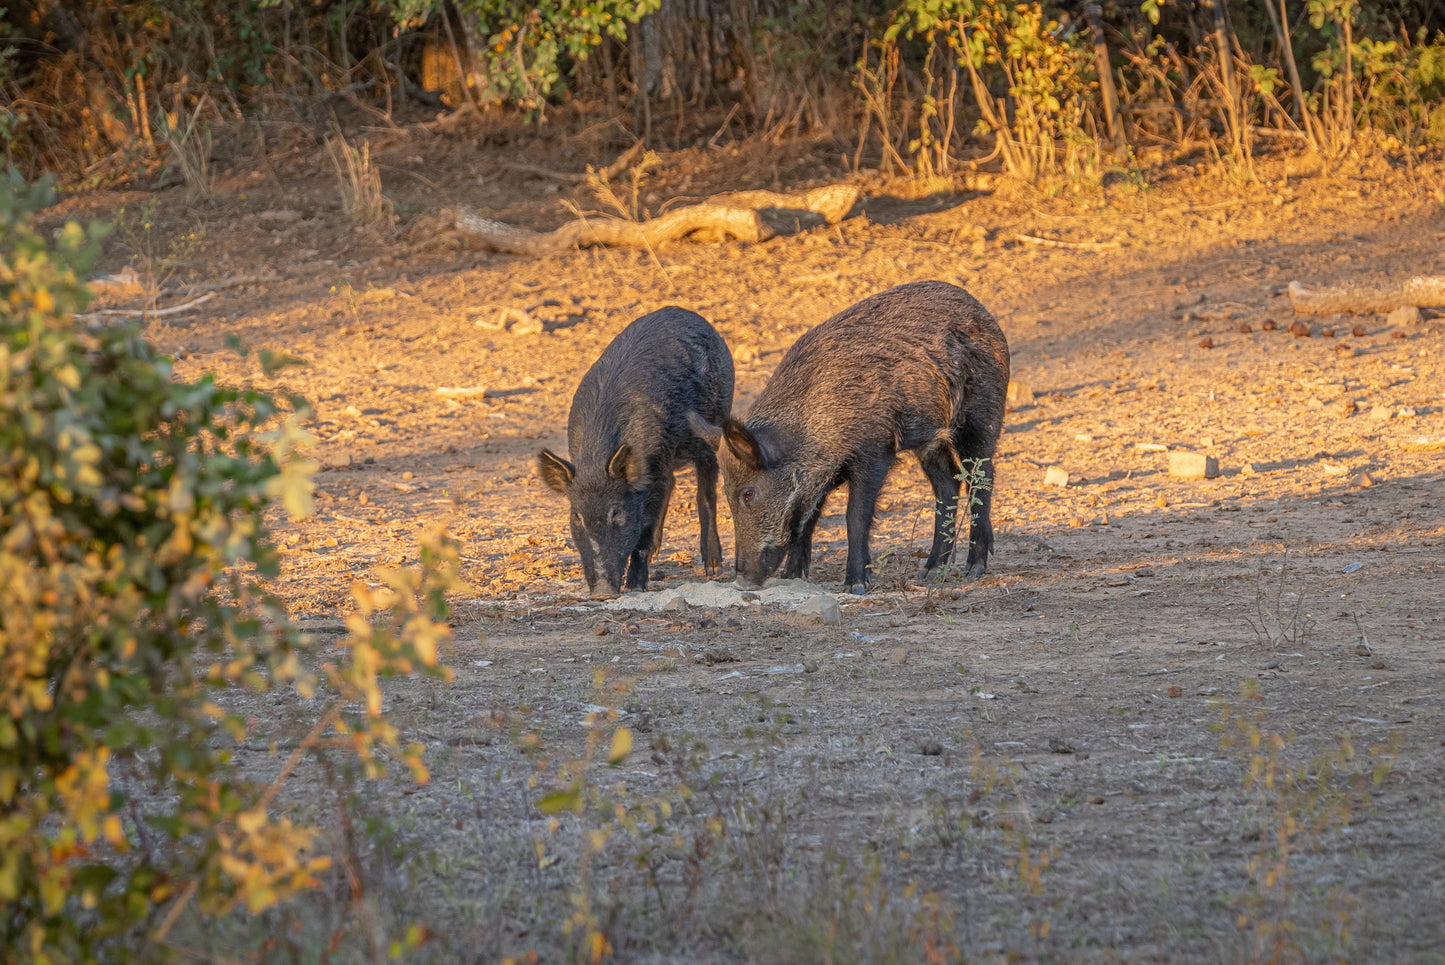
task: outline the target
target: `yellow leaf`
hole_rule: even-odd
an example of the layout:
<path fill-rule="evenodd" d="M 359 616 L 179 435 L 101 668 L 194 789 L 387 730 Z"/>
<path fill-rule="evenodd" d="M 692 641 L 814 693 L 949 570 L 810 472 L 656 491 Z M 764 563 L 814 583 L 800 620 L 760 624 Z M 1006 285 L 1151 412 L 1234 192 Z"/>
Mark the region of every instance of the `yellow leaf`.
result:
<path fill-rule="evenodd" d="M 633 736 L 631 730 L 625 727 L 619 727 L 614 733 L 609 754 L 609 763 L 616 765 L 622 761 L 632 749 L 633 743 Z"/>
<path fill-rule="evenodd" d="M 267 815 L 264 809 L 258 808 L 240 813 L 237 818 L 237 827 L 245 834 L 253 834 L 267 822 Z"/>

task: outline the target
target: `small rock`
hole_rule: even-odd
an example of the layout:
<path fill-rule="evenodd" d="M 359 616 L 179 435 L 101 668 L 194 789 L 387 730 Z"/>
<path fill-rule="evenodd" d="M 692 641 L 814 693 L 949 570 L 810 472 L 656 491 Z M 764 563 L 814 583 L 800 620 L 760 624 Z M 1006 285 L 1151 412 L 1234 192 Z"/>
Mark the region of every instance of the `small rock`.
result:
<path fill-rule="evenodd" d="M 1369 488 L 1375 485 L 1375 480 L 1368 471 L 1363 471 L 1351 478 L 1350 483 L 1355 488 Z"/>
<path fill-rule="evenodd" d="M 902 666 L 906 664 L 908 659 L 908 652 L 906 648 L 898 647 L 891 650 L 889 656 L 890 663 L 896 666 Z"/>
<path fill-rule="evenodd" d="M 1171 477 L 1187 479 L 1206 479 L 1218 476 L 1219 468 L 1217 459 L 1199 453 L 1176 451 L 1170 453 L 1168 471 Z"/>
<path fill-rule="evenodd" d="M 1134 571 L 1135 576 L 1143 578 L 1153 577 L 1155 573 L 1152 568 L 1146 567 L 1142 567 Z"/>
<path fill-rule="evenodd" d="M 1054 487 L 1067 487 L 1069 480 L 1069 476 L 1068 472 L 1057 467 L 1051 467 L 1047 469 L 1044 479 L 1044 485 Z"/>
<path fill-rule="evenodd" d="M 706 665 L 711 666 L 719 663 L 736 662 L 738 658 L 725 648 L 706 648 L 695 658 Z"/>
<path fill-rule="evenodd" d="M 1288 330 L 1290 334 L 1298 338 L 1310 338 L 1310 332 L 1309 326 L 1301 322 L 1297 321 L 1291 324 Z"/>
<path fill-rule="evenodd" d="M 941 756 L 943 752 L 943 747 L 937 740 L 931 739 L 927 739 L 922 744 L 920 750 L 921 754 L 928 756 Z"/>
<path fill-rule="evenodd" d="M 1007 388 L 1006 399 L 1006 407 L 1010 410 L 1016 410 L 1035 405 L 1035 396 L 1028 384 L 1015 380 L 1010 380 Z"/>
<path fill-rule="evenodd" d="M 1372 420 L 1386 421 L 1392 417 L 1392 411 L 1386 406 L 1378 404 L 1372 407 L 1369 416 Z"/>
<path fill-rule="evenodd" d="M 1356 411 L 1357 407 L 1355 401 L 1351 399 L 1343 399 L 1338 403 L 1337 408 L 1338 413 L 1341 418 L 1350 418 Z"/>
<path fill-rule="evenodd" d="M 1351 330 L 1351 334 L 1355 337 L 1364 337 L 1366 333 L 1364 326 L 1357 323 Z"/>
<path fill-rule="evenodd" d="M 1214 345 L 1212 338 L 1207 336 L 1198 341 L 1198 346 L 1202 349 L 1212 349 Z"/>
<path fill-rule="evenodd" d="M 1086 798 L 1086 803 L 1097 805 L 1101 805 L 1105 803 L 1104 797 L 1097 795 L 1091 795 Z"/>
<path fill-rule="evenodd" d="M 836 598 L 827 593 L 818 593 L 791 611 L 786 618 L 789 623 L 830 625 L 835 626 L 840 623 L 841 611 Z"/>
<path fill-rule="evenodd" d="M 594 628 L 594 635 L 599 636 L 599 637 L 608 635 L 610 632 L 610 627 L 606 624 L 600 624 Z"/>
<path fill-rule="evenodd" d="M 1048 742 L 1049 749 L 1052 753 L 1059 754 L 1071 754 L 1075 753 L 1075 748 L 1063 738 L 1055 737 L 1049 737 Z"/>
<path fill-rule="evenodd" d="M 756 361 L 759 357 L 758 349 L 752 345 L 740 345 L 734 353 L 735 362 L 739 364 L 747 364 Z"/>
<path fill-rule="evenodd" d="M 1252 327 L 1246 322 L 1242 322 L 1239 326 L 1238 331 L 1242 334 L 1252 334 Z"/>
<path fill-rule="evenodd" d="M 1156 508 L 1165 508 L 1169 505 L 1167 497 L 1165 493 L 1161 492 L 1156 495 L 1155 504 Z"/>
<path fill-rule="evenodd" d="M 1183 692 L 1182 687 L 1176 685 L 1172 685 L 1167 688 L 1167 696 L 1171 698 L 1177 698 L 1182 697 Z"/>
<path fill-rule="evenodd" d="M 1363 568 L 1365 564 L 1362 562 L 1356 561 L 1345 565 L 1341 570 L 1342 573 L 1348 575 L 1356 572 Z"/>
<path fill-rule="evenodd" d="M 805 673 L 815 673 L 820 668 L 817 662 L 811 659 L 805 659 L 803 662 L 803 668 Z"/>
<path fill-rule="evenodd" d="M 684 596 L 679 593 L 674 593 L 663 602 L 658 609 L 663 612 L 687 610 L 688 605 Z"/>
<path fill-rule="evenodd" d="M 700 629 L 709 629 L 716 628 L 718 624 L 715 619 L 705 618 L 699 621 L 698 625 Z"/>
<path fill-rule="evenodd" d="M 1419 325 L 1422 319 L 1422 314 L 1417 306 L 1402 306 L 1389 313 L 1386 320 L 1389 325 L 1396 326 Z"/>
<path fill-rule="evenodd" d="M 1335 329 L 1331 328 L 1324 328 L 1321 333 L 1322 337 L 1327 338 L 1331 338 L 1335 337 Z"/>
<path fill-rule="evenodd" d="M 1406 333 L 1398 330 L 1391 333 L 1391 338 L 1396 339 L 1405 339 L 1408 337 Z"/>
<path fill-rule="evenodd" d="M 1272 319 L 1265 319 L 1261 325 L 1261 329 L 1265 331 L 1273 331 L 1277 329 L 1277 323 Z"/>
<path fill-rule="evenodd" d="M 1414 418 L 1417 414 L 1415 408 L 1408 406 L 1403 406 L 1399 409 L 1397 414 L 1399 418 Z"/>

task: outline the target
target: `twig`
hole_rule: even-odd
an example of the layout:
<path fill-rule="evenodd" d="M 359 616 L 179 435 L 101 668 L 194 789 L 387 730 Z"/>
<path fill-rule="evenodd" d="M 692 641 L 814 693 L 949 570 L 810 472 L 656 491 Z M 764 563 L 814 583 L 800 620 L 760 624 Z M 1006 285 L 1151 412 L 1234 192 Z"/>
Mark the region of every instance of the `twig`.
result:
<path fill-rule="evenodd" d="M 334 703 L 317 722 L 308 734 L 294 749 L 281 770 L 262 794 L 254 808 L 263 810 L 269 807 L 307 750 L 314 746 L 322 733 L 339 718 L 341 708 L 339 703 Z M 172 906 L 159 928 L 152 937 L 155 942 L 163 943 L 181 912 L 194 896 L 199 886 L 199 877 L 190 881 Z"/>
<path fill-rule="evenodd" d="M 1019 233 L 1015 237 L 1018 242 L 1050 247 L 1098 252 L 1122 248 L 1122 242 L 1072 242 L 1047 239 Z"/>
<path fill-rule="evenodd" d="M 215 297 L 215 292 L 210 292 L 189 302 L 165 309 L 105 309 L 83 314 L 76 314 L 76 318 L 82 320 L 92 320 L 103 316 L 138 317 L 155 317 L 179 314 L 193 309 L 197 306 Z"/>

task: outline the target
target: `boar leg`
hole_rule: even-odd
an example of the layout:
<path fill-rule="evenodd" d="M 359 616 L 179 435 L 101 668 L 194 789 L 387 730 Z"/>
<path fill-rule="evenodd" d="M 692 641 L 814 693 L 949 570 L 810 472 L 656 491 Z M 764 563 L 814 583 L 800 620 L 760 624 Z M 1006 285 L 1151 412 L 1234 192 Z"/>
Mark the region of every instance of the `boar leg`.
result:
<path fill-rule="evenodd" d="M 701 549 L 705 573 L 710 576 L 718 574 L 722 564 L 721 548 L 716 519 L 717 496 L 716 491 L 719 469 L 716 459 L 710 453 L 695 460 L 697 483 L 697 493 L 696 500 L 701 532 Z"/>
<path fill-rule="evenodd" d="M 869 539 L 877 503 L 891 460 L 879 459 L 856 468 L 849 478 L 849 491 L 846 515 L 849 548 L 846 567 L 845 586 L 855 595 L 863 595 L 871 581 Z"/>
<path fill-rule="evenodd" d="M 939 564 L 951 561 L 956 538 L 958 507 L 960 488 L 959 476 L 960 470 L 950 451 L 942 448 L 919 454 L 920 464 L 930 482 L 935 498 L 935 522 L 932 548 L 923 568 L 925 573 L 932 572 Z"/>
<path fill-rule="evenodd" d="M 782 568 L 782 578 L 787 579 L 807 578 L 811 563 L 811 548 L 814 532 L 823 510 L 823 500 L 818 505 L 809 518 L 804 521 L 803 525 L 789 546 Z"/>
<path fill-rule="evenodd" d="M 629 589 L 646 590 L 649 582 L 649 561 L 656 555 L 660 548 L 674 480 L 671 472 L 663 472 L 653 487 L 644 505 L 647 518 L 641 537 L 629 560 L 625 586 Z"/>
<path fill-rule="evenodd" d="M 997 431 L 990 435 L 970 423 L 966 423 L 956 430 L 955 437 L 958 456 L 966 474 L 974 474 L 978 479 L 978 486 L 970 485 L 965 509 L 968 515 L 969 529 L 969 549 L 966 574 L 972 577 L 982 577 L 986 571 L 987 559 L 993 548 L 993 530 L 991 522 L 991 505 L 994 477 L 993 447 L 988 440 L 997 438 Z"/>

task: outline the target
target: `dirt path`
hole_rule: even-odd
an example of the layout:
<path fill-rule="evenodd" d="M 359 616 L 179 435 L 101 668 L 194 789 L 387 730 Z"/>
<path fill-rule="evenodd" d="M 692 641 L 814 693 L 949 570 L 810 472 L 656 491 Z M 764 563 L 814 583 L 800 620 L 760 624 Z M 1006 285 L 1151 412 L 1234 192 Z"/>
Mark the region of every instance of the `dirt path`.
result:
<path fill-rule="evenodd" d="M 1238 187 L 1171 169 L 1052 199 L 1012 187 L 912 198 L 909 185 L 866 182 L 862 213 L 837 226 L 755 245 L 678 245 L 656 253 L 596 249 L 538 262 L 474 251 L 422 218 L 399 241 L 376 245 L 347 235 L 321 169 L 239 184 L 231 207 L 209 218 L 191 281 L 272 272 L 258 285 L 224 288 L 199 316 L 152 324 L 149 335 L 181 356 L 177 372 L 296 392 L 316 402 L 318 512 L 303 523 L 277 522 L 286 550 L 280 593 L 322 633 L 344 613 L 349 587 L 381 565 L 414 561 L 418 535 L 443 522 L 460 542 L 476 597 L 457 600 L 456 684 L 397 688 L 398 713 L 418 737 L 434 744 L 434 782 L 385 808 L 401 826 L 410 885 L 381 899 L 395 919 L 432 922 L 439 960 L 487 960 L 533 948 L 552 961 L 578 880 L 576 825 L 549 830 L 532 806 L 579 744 L 597 667 L 631 683 L 617 699 L 641 746 L 618 773 L 626 801 L 693 790 L 658 842 L 619 828 L 594 862 L 596 897 L 621 960 L 817 960 L 829 933 L 855 950 L 837 960 L 917 960 L 924 940 L 953 940 L 971 960 L 1234 961 L 1275 935 L 1309 960 L 1429 962 L 1445 956 L 1442 823 L 1445 771 L 1445 320 L 1393 327 L 1380 317 L 1311 319 L 1311 338 L 1291 337 L 1284 285 L 1445 274 L 1445 210 L 1429 188 L 1445 170 L 1298 179 L 1262 162 L 1262 183 Z M 738 410 L 745 411 L 788 344 L 831 313 L 895 283 L 933 277 L 964 285 L 999 317 L 1035 402 L 1009 413 L 996 482 L 997 558 L 981 582 L 911 583 L 927 542 L 930 496 L 915 464 L 900 463 L 880 504 L 874 555 L 891 554 L 867 597 L 844 602 L 840 626 L 805 626 L 774 605 L 628 614 L 588 604 L 560 505 L 531 469 L 537 448 L 562 446 L 571 389 L 600 350 L 631 318 L 670 303 L 697 310 L 716 324 L 738 357 Z M 451 151 L 432 158 L 403 142 L 378 155 L 402 209 L 464 203 L 520 224 L 552 228 L 565 216 L 550 183 L 506 177 L 493 153 Z M 700 150 L 667 157 L 651 188 L 662 199 L 739 186 L 741 160 Z M 690 477 L 682 479 L 660 558 L 661 588 L 698 579 Z M 1295 767 L 1334 756 L 1337 776 L 1250 783 L 1248 731 L 1285 736 L 1280 759 Z M 840 495 L 818 526 L 813 579 L 839 590 L 846 547 Z M 306 359 L 271 380 L 225 345 L 230 336 Z M 1166 448 L 1216 457 L 1221 475 L 1197 482 L 1169 477 Z M 505 308 L 524 308 L 545 330 L 525 336 L 481 327 Z M 553 748 L 551 771 L 505 738 L 514 725 Z M 1248 720 L 1243 748 L 1222 747 L 1224 715 Z M 1120 246 L 1097 252 L 1016 241 L 1017 235 Z M 773 186 L 807 188 L 798 166 L 778 165 Z M 1042 485 L 1047 467 L 1069 472 L 1066 489 Z M 136 197 L 69 202 L 99 212 Z M 1279 829 L 1299 823 L 1283 854 Z"/>

